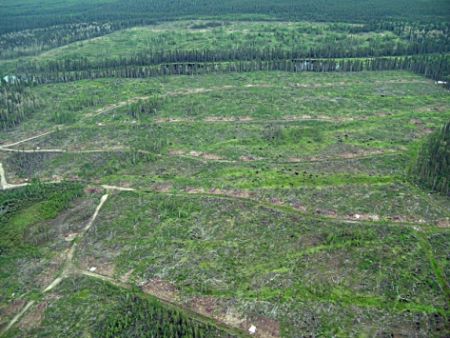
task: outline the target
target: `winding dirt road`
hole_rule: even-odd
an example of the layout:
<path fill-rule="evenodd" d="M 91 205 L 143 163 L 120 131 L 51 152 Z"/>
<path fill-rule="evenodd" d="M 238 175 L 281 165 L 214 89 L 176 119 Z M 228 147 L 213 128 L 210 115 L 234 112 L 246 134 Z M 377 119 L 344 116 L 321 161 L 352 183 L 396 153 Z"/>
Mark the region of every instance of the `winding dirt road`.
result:
<path fill-rule="evenodd" d="M 2 163 L 0 163 L 0 189 L 3 190 L 12 189 L 25 186 L 29 184 L 29 183 L 14 184 L 10 184 L 7 182 L 5 172 Z"/>

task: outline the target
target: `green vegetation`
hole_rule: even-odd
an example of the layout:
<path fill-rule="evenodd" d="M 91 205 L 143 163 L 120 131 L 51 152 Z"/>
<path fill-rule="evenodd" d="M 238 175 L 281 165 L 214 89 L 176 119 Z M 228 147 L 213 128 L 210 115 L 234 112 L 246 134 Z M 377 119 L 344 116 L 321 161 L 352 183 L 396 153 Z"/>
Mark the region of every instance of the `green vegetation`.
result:
<path fill-rule="evenodd" d="M 139 295 L 127 294 L 119 298 L 118 303 L 108 314 L 106 318 L 98 324 L 97 330 L 99 337 L 205 337 L 219 337 L 226 335 L 215 327 L 211 325 L 204 324 L 196 321 L 188 317 L 180 311 L 169 309 L 154 299 L 142 299 Z"/>
<path fill-rule="evenodd" d="M 414 180 L 431 189 L 448 195 L 450 194 L 450 122 L 447 122 L 442 128 L 434 132 L 423 146 L 420 152 L 416 163 L 412 171 L 414 176 Z"/>
<path fill-rule="evenodd" d="M 88 39 L 55 49 L 31 59 L 35 62 L 55 63 L 56 61 L 77 60 L 80 68 L 80 62 L 89 62 L 95 66 L 120 61 L 130 63 L 132 57 L 145 57 L 155 63 L 159 60 L 169 62 L 220 60 L 225 58 L 230 59 L 229 52 L 237 59 L 258 59 L 270 53 L 272 57 L 282 58 L 282 56 L 311 57 L 341 57 L 384 56 L 448 51 L 448 37 L 445 35 L 448 27 L 444 25 L 416 26 L 411 24 L 383 25 L 371 25 L 336 23 L 295 22 L 291 23 L 279 22 L 218 22 L 216 27 L 196 28 L 203 22 L 208 25 L 210 21 L 182 21 L 174 23 L 169 23 L 126 29 L 94 39 Z M 422 44 L 422 40 L 427 40 L 427 45 Z"/>
<path fill-rule="evenodd" d="M 235 333 L 216 327 L 206 319 L 175 308 L 143 294 L 137 290 L 128 290 L 86 277 L 71 277 L 58 286 L 53 293 L 54 297 L 48 296 L 40 300 L 39 304 L 32 311 L 40 318 L 39 327 L 34 323 L 30 323 L 28 327 L 30 336 L 43 337 L 67 335 L 71 337 L 79 337 L 88 334 L 97 337 L 190 337 L 237 337 Z M 19 330 L 10 332 L 9 336 L 19 335 Z"/>
<path fill-rule="evenodd" d="M 58 24 L 99 21 L 116 22 L 132 22 L 136 24 L 153 20 L 160 20 L 177 19 L 185 17 L 195 18 L 214 17 L 224 17 L 236 19 L 273 19 L 329 21 L 360 21 L 382 19 L 387 17 L 422 20 L 448 20 L 449 6 L 446 0 L 407 1 L 395 1 L 379 0 L 369 3 L 352 0 L 345 0 L 338 2 L 327 0 L 305 0 L 293 2 L 286 0 L 282 0 L 275 2 L 268 0 L 234 0 L 219 2 L 210 0 L 170 2 L 161 0 L 143 1 L 119 0 L 97 0 L 93 1 L 79 0 L 73 0 L 63 4 L 54 0 L 46 0 L 38 4 L 31 3 L 25 0 L 17 1 L 7 0 L 3 5 L 3 16 L 0 32 L 5 32 L 40 27 L 46 27 Z"/>
<path fill-rule="evenodd" d="M 76 184 L 68 183 L 56 185 L 43 185 L 37 181 L 29 186 L 16 190 L 5 192 L 0 195 L 0 202 L 2 213 L 1 226 L 2 224 L 2 243 L 0 249 L 4 255 L 10 250 L 14 250 L 20 247 L 23 242 L 25 236 L 29 234 L 31 225 L 36 225 L 40 222 L 53 219 L 67 206 L 69 202 L 81 194 L 81 186 Z M 41 241 L 37 238 L 33 238 L 37 242 Z M 44 238 L 46 234 L 42 234 Z"/>
<path fill-rule="evenodd" d="M 214 311 L 221 313 L 221 304 L 239 311 L 248 318 L 278 318 L 283 328 L 294 326 L 298 313 L 291 310 L 298 304 L 307 302 L 315 308 L 320 322 L 318 332 L 331 335 L 339 326 L 343 332 L 350 332 L 355 322 L 362 323 L 356 330 L 368 333 L 364 327 L 370 321 L 373 330 L 386 329 L 386 321 L 369 319 L 371 315 L 382 310 L 401 321 L 405 311 L 422 314 L 419 333 L 427 335 L 427 320 L 442 316 L 437 325 L 442 327 L 445 316 L 446 301 L 439 283 L 433 275 L 433 269 L 414 230 L 385 224 L 367 225 L 315 219 L 236 199 L 191 195 L 169 196 L 146 194 L 122 193 L 111 200 L 95 227 L 83 243 L 78 258 L 82 267 L 88 262 L 97 266 L 114 266 L 114 275 L 118 278 L 132 270 L 132 280 L 150 282 L 159 278 L 174 283 L 181 297 L 195 304 L 196 297 L 209 296 L 219 300 Z M 308 334 L 314 325 L 310 320 L 303 329 L 297 327 L 302 336 Z M 325 318 L 320 313 L 332 303 L 339 304 Z M 351 307 L 353 315 L 347 317 Z"/>
<path fill-rule="evenodd" d="M 64 183 L 53 185 L 34 182 L 29 186 L 0 193 L 0 230 L 2 234 L 0 241 L 0 266 L 2 267 L 0 275 L 0 310 L 1 316 L 0 327 L 13 315 L 8 309 L 24 299 L 34 299 L 38 294 L 40 289 L 59 268 L 58 258 L 60 251 L 65 249 L 64 239 L 58 238 L 61 232 L 67 232 L 71 227 L 78 228 L 80 224 L 72 225 L 68 218 L 66 224 L 54 224 L 52 220 L 78 200 L 82 193 L 81 185 L 73 183 Z M 76 217 L 82 218 L 83 213 L 79 213 Z M 88 211 L 92 210 L 85 204 Z"/>
<path fill-rule="evenodd" d="M 40 100 L 31 94 L 30 95 L 30 90 L 19 84 L 5 85 L 0 86 L 0 129 L 5 129 L 19 124 L 38 109 L 40 105 Z"/>
<path fill-rule="evenodd" d="M 0 209 L 0 329 L 5 337 L 228 337 L 243 336 L 256 330 L 255 336 L 270 337 L 322 336 L 326 337 L 369 336 L 442 337 L 449 331 L 450 170 L 449 166 L 450 104 L 450 46 L 447 2 L 441 0 L 387 1 L 272 0 L 187 1 L 71 0 L 67 2 L 5 0 L 0 25 L 0 156 L 1 182 Z"/>
<path fill-rule="evenodd" d="M 55 174 L 98 186 L 102 184 L 138 189 L 134 192 L 112 193 L 92 228 L 78 243 L 74 264 L 83 272 L 95 266 L 97 273 L 117 281 L 125 280 L 149 293 L 228 323 L 245 320 L 238 328 L 246 332 L 252 323 L 261 331 L 275 335 L 294 336 L 298 334 L 346 335 L 352 332 L 369 335 L 380 330 L 394 334 L 437 336 L 445 330 L 448 265 L 445 258 L 449 200 L 443 196 L 427 194 L 409 183 L 405 169 L 427 135 L 447 121 L 450 113 L 447 91 L 429 80 L 407 72 L 291 73 L 274 71 L 185 77 L 176 76 L 151 79 L 100 79 L 34 86 L 31 91 L 45 103 L 37 114 L 2 135 L 5 141 L 13 142 L 36 130 L 52 130 L 54 111 L 74 116 L 53 132 L 10 148 L 15 149 L 62 149 L 60 153 L 10 153 L 3 162 L 12 179 L 35 176 L 45 180 Z M 142 322 L 135 323 L 133 319 L 141 318 L 143 305 L 127 293 L 115 307 L 101 301 L 92 311 L 105 314 L 104 331 L 125 326 L 130 331 L 143 329 Z M 93 326 L 85 324 L 76 330 L 95 332 Z M 41 330 L 54 330 L 48 321 L 41 325 Z M 131 307 L 130 314 L 119 314 L 122 307 Z M 58 320 L 68 321 L 63 311 Z M 60 302 L 59 309 L 69 305 Z"/>

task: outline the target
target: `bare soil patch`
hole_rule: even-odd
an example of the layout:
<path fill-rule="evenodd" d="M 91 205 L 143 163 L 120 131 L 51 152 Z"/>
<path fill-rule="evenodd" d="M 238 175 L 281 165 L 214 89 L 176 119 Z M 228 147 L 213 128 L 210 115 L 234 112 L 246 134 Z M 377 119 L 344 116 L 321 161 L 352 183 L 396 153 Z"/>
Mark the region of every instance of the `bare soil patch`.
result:
<path fill-rule="evenodd" d="M 371 221 L 376 221 L 380 220 L 380 218 L 379 216 L 374 214 L 360 213 L 351 213 L 347 215 L 346 214 L 346 219 L 352 220 Z"/>
<path fill-rule="evenodd" d="M 150 280 L 141 286 L 142 291 L 153 295 L 166 301 L 171 302 L 177 301 L 179 297 L 179 293 L 177 289 L 174 285 L 167 281 L 157 278 Z"/>
<path fill-rule="evenodd" d="M 134 271 L 134 269 L 130 269 L 129 271 L 120 277 L 120 281 L 123 283 L 128 283 L 132 274 Z"/>
<path fill-rule="evenodd" d="M 307 212 L 307 208 L 299 202 L 293 202 L 292 204 L 291 202 L 291 207 L 301 212 Z"/>
<path fill-rule="evenodd" d="M 169 150 L 169 155 L 174 156 L 180 156 L 185 154 L 186 152 L 182 150 L 178 150 L 172 149 L 174 150 Z"/>
<path fill-rule="evenodd" d="M 159 192 L 166 193 L 171 191 L 173 187 L 173 185 L 169 183 L 157 183 L 152 185 L 151 189 L 157 192 Z"/>
<path fill-rule="evenodd" d="M 18 299 L 13 301 L 9 304 L 4 307 L 0 310 L 0 324 L 2 324 L 6 318 L 11 316 L 18 312 L 24 307 L 27 302 L 22 299 Z"/>
<path fill-rule="evenodd" d="M 240 190 L 236 189 L 232 190 L 225 190 L 217 188 L 213 188 L 209 190 L 209 193 L 215 195 L 222 195 L 231 197 L 242 198 L 250 199 L 255 197 L 255 194 L 252 192 L 244 190 Z"/>
<path fill-rule="evenodd" d="M 247 324 L 250 323 L 256 327 L 256 331 L 255 335 L 256 337 L 267 338 L 280 337 L 280 325 L 278 321 L 265 317 L 257 317 L 255 318 L 254 318 L 250 321 L 246 321 Z"/>
<path fill-rule="evenodd" d="M 205 193 L 205 190 L 202 188 L 187 187 L 186 189 L 185 187 L 185 192 L 189 193 L 190 194 L 200 194 Z"/>
<path fill-rule="evenodd" d="M 246 162 L 259 161 L 264 159 L 262 158 L 251 155 L 244 155 L 240 157 L 239 160 L 243 162 Z"/>
<path fill-rule="evenodd" d="M 30 311 L 23 317 L 19 324 L 20 329 L 24 330 L 28 330 L 33 329 L 39 327 L 43 319 L 44 315 L 44 313 L 48 305 L 48 301 L 44 301 L 40 303 L 39 303 Z"/>
<path fill-rule="evenodd" d="M 94 272 L 97 274 L 105 276 L 112 278 L 114 275 L 115 270 L 115 266 L 112 263 L 105 261 L 98 260 L 94 258 L 90 257 L 84 257 L 79 263 L 80 269 L 82 270 Z"/>
<path fill-rule="evenodd" d="M 338 217 L 337 216 L 337 212 L 333 210 L 325 209 L 319 209 L 319 208 L 315 210 L 315 213 L 318 215 L 334 218 Z"/>
<path fill-rule="evenodd" d="M 223 160 L 223 158 L 215 154 L 206 153 L 202 152 L 194 151 L 192 151 L 188 154 L 191 156 L 201 158 L 207 160 L 213 160 L 217 161 L 219 160 Z"/>
<path fill-rule="evenodd" d="M 444 218 L 446 219 L 441 219 L 436 222 L 438 223 L 436 223 L 438 227 L 443 228 L 449 228 L 450 226 L 450 219 L 448 218 Z"/>

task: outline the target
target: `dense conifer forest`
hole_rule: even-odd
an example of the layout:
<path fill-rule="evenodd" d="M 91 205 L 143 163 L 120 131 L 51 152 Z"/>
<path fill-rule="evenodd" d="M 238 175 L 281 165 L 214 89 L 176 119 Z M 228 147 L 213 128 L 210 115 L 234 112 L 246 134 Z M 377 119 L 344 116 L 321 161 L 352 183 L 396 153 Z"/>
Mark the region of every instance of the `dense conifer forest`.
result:
<path fill-rule="evenodd" d="M 283 0 L 274 2 L 270 0 L 233 0 L 220 2 L 209 0 L 189 0 L 171 1 L 153 0 L 149 1 L 141 0 L 109 0 L 81 1 L 71 2 L 68 9 L 61 3 L 54 0 L 47 0 L 30 6 L 28 12 L 22 11 L 20 5 L 27 2 L 7 0 L 3 8 L 4 15 L 0 28 L 0 32 L 7 32 L 65 24 L 83 22 L 106 22 L 117 21 L 138 23 L 150 20 L 209 17 L 218 16 L 233 16 L 250 17 L 257 14 L 261 18 L 269 17 L 288 20 L 341 21 L 348 21 L 361 22 L 368 20 L 374 20 L 388 17 L 421 20 L 440 20 L 445 21 L 450 15 L 450 6 L 446 0 L 422 1 L 390 1 L 386 0 L 366 1 L 343 0 L 339 2 L 328 0 L 309 0 L 297 1 Z"/>
<path fill-rule="evenodd" d="M 447 122 L 444 126 L 433 133 L 424 144 L 420 152 L 415 165 L 412 171 L 412 173 L 416 182 L 427 187 L 432 190 L 450 196 L 450 122 Z"/>

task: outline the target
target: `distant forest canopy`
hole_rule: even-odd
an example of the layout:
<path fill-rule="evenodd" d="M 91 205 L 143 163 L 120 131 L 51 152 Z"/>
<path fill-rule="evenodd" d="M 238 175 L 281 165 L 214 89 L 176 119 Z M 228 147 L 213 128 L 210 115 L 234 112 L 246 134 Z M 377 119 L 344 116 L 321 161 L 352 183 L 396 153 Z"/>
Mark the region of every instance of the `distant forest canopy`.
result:
<path fill-rule="evenodd" d="M 40 0 L 36 1 L 22 0 L 3 0 L 0 11 L 1 16 L 0 27 L 0 34 L 32 28 L 41 28 L 55 25 L 88 22 L 131 22 L 135 24 L 146 23 L 156 20 L 170 20 L 184 18 L 228 17 L 235 19 L 278 19 L 324 21 L 337 21 L 360 22 L 390 18 L 398 18 L 432 22 L 437 21 L 448 21 L 450 17 L 450 1 L 446 0 L 299 0 L 227 0 L 223 1 L 211 0 L 70 0 L 66 1 L 52 0 Z"/>

